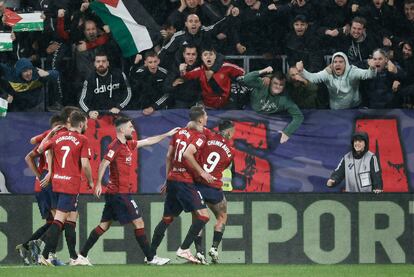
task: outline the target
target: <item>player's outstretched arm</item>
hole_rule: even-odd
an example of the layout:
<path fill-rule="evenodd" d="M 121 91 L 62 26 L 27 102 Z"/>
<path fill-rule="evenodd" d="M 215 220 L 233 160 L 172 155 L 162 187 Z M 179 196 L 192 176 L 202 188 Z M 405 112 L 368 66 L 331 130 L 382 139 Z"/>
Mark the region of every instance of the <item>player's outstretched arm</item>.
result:
<path fill-rule="evenodd" d="M 25 160 L 28 166 L 37 178 L 39 179 L 41 175 L 36 166 L 36 164 L 34 160 L 38 155 L 32 150 L 25 156 Z"/>
<path fill-rule="evenodd" d="M 176 127 L 168 132 L 163 134 L 151 137 L 141 140 L 138 141 L 138 148 L 155 144 L 159 142 L 165 138 L 173 135 L 180 129 L 180 127 Z"/>
<path fill-rule="evenodd" d="M 48 172 L 44 178 L 40 181 L 40 185 L 42 188 L 47 187 L 50 183 L 51 176 L 52 172 L 53 156 L 54 155 L 53 150 L 51 147 L 49 150 L 45 152 L 45 154 L 48 166 Z"/>
<path fill-rule="evenodd" d="M 102 182 L 103 176 L 106 170 L 110 163 L 110 161 L 103 159 L 100 164 L 99 166 L 98 173 L 98 179 L 96 184 L 94 193 L 97 198 L 100 198 L 100 196 L 102 192 Z"/>
<path fill-rule="evenodd" d="M 88 184 L 91 189 L 94 187 L 93 179 L 92 176 L 92 172 L 89 160 L 88 158 L 81 158 L 81 160 L 82 168 L 88 181 Z"/>
<path fill-rule="evenodd" d="M 185 151 L 183 155 L 183 156 L 188 162 L 191 167 L 204 179 L 209 183 L 213 182 L 214 181 L 214 177 L 205 171 L 203 169 L 197 162 L 194 156 L 197 151 L 196 147 L 192 144 L 190 144 Z"/>

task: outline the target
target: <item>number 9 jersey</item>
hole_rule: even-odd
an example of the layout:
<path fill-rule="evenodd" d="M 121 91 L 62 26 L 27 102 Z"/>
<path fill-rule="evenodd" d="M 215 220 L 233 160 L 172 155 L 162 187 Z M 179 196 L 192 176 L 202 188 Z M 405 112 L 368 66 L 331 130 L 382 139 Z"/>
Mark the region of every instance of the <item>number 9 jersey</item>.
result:
<path fill-rule="evenodd" d="M 222 179 L 222 174 L 225 169 L 229 167 L 234 157 L 234 150 L 230 141 L 226 139 L 221 135 L 217 133 L 213 132 L 205 132 L 207 140 L 204 147 L 200 149 L 197 156 L 197 160 L 203 170 L 212 175 L 216 179 L 211 183 L 207 183 L 204 179 L 199 176 L 195 178 L 197 182 L 216 188 L 221 189 L 223 184 Z"/>

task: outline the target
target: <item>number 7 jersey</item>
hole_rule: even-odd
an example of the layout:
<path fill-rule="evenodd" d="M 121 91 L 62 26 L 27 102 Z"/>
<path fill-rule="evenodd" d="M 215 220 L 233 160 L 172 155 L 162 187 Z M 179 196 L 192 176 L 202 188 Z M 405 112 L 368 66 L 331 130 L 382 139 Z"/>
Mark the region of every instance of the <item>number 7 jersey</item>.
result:
<path fill-rule="evenodd" d="M 52 179 L 53 191 L 69 194 L 78 194 L 80 189 L 81 179 L 81 158 L 86 158 L 90 159 L 91 155 L 91 151 L 88 145 L 88 139 L 83 135 L 73 131 L 68 131 L 56 135 L 44 145 L 44 150 L 53 149 L 53 172 Z"/>
<path fill-rule="evenodd" d="M 171 168 L 168 175 L 167 179 L 173 181 L 177 181 L 187 183 L 194 183 L 193 175 L 193 171 L 184 158 L 183 155 L 188 146 L 192 144 L 196 147 L 197 151 L 205 145 L 206 139 L 204 134 L 195 130 L 190 129 L 186 128 L 181 128 L 172 138 L 170 144 L 173 148 L 173 155 L 171 161 Z"/>

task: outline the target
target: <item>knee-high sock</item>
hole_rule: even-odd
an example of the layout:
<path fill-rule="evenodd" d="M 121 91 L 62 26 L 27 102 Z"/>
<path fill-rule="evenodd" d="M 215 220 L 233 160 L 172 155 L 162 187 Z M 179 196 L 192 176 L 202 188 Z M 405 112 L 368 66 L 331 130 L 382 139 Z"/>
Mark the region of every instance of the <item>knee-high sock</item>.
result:
<path fill-rule="evenodd" d="M 54 220 L 52 224 L 49 228 L 44 237 L 46 245 L 44 249 L 42 254 L 44 258 L 48 259 L 49 252 L 51 252 L 56 249 L 59 238 L 63 227 L 63 223 L 62 222 L 58 220 Z"/>
<path fill-rule="evenodd" d="M 153 255 L 156 255 L 156 251 L 165 235 L 165 232 L 170 224 L 171 224 L 173 220 L 171 219 L 169 219 L 163 218 L 156 227 L 154 231 L 154 233 L 152 237 L 151 247 L 151 251 Z"/>
<path fill-rule="evenodd" d="M 217 249 L 219 244 L 220 244 L 221 240 L 222 240 L 223 232 L 215 231 L 214 230 L 213 241 L 212 247 Z"/>
<path fill-rule="evenodd" d="M 76 246 L 76 222 L 70 221 L 66 221 L 64 227 L 65 237 L 69 252 L 70 256 L 70 258 L 75 259 L 77 259 L 78 256 L 75 248 Z"/>
<path fill-rule="evenodd" d="M 181 249 L 188 249 L 193 242 L 196 237 L 197 236 L 208 221 L 209 219 L 208 217 L 200 216 L 198 216 L 194 221 L 192 225 L 191 225 L 187 234 L 186 237 L 181 245 Z"/>
<path fill-rule="evenodd" d="M 201 235 L 197 235 L 195 239 L 194 238 L 194 243 L 196 250 L 196 252 L 204 254 L 204 250 L 202 246 L 202 237 Z"/>
<path fill-rule="evenodd" d="M 87 257 L 89 251 L 93 246 L 99 238 L 105 231 L 99 226 L 98 226 L 93 230 L 92 230 L 83 248 L 80 252 L 81 255 L 85 257 Z"/>
<path fill-rule="evenodd" d="M 151 248 L 148 240 L 145 233 L 145 229 L 143 228 L 138 228 L 140 229 L 135 229 L 134 234 L 135 232 L 135 237 L 137 241 L 145 256 L 147 257 L 147 261 L 152 261 L 154 254 L 152 254 Z"/>
<path fill-rule="evenodd" d="M 48 222 L 36 230 L 32 235 L 23 245 L 27 250 L 28 248 L 28 243 L 33 240 L 36 240 L 42 237 L 47 231 L 52 224 L 52 221 L 48 221 Z"/>

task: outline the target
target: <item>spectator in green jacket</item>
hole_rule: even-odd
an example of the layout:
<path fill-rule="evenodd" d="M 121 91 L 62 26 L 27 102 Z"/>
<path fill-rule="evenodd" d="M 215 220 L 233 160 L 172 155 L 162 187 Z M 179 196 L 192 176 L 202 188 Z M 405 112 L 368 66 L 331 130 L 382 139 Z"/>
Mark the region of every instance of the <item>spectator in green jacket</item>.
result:
<path fill-rule="evenodd" d="M 250 102 L 253 109 L 255 112 L 263 114 L 270 114 L 286 112 L 292 116 L 292 120 L 281 132 L 280 130 L 281 136 L 280 143 L 285 143 L 298 128 L 303 121 L 304 117 L 297 105 L 291 100 L 285 91 L 286 83 L 286 78 L 282 73 L 278 72 L 275 73 L 271 76 L 270 85 L 265 85 L 260 76 L 270 74 L 273 72 L 273 68 L 269 66 L 261 70 L 251 72 L 245 75 L 242 82 L 247 86 L 253 89 L 251 93 Z"/>

